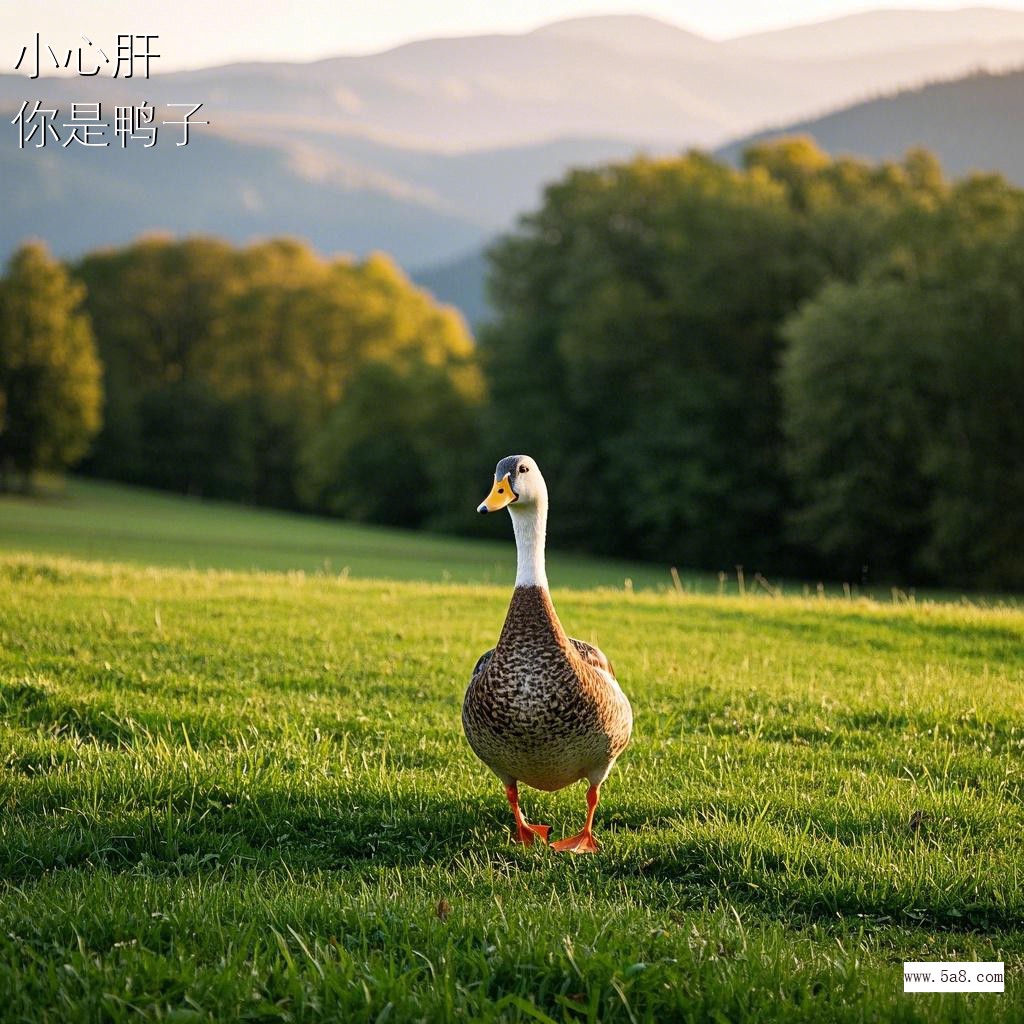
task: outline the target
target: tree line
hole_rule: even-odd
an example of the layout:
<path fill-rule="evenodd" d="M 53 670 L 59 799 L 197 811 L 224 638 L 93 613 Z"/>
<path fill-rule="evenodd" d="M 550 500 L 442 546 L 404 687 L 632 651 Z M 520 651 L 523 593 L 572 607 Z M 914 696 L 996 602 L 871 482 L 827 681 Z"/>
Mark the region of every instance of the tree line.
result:
<path fill-rule="evenodd" d="M 196 495 L 323 512 L 386 523 L 421 525 L 444 498 L 447 462 L 471 439 L 484 386 L 473 343 L 460 317 L 413 286 L 387 257 L 324 260 L 300 242 L 281 238 L 239 249 L 215 239 L 146 237 L 126 247 L 97 251 L 65 269 L 37 243 L 26 244 L 12 259 L 0 295 L 0 323 L 24 322 L 43 366 L 60 347 L 78 347 L 92 374 L 65 373 L 74 400 L 39 388 L 37 403 L 77 425 L 76 443 L 60 452 L 30 448 L 16 429 L 0 431 L 0 463 L 26 480 L 31 469 L 75 461 L 94 435 L 80 470 L 97 476 Z M 16 396 L 34 391 L 8 379 L 7 365 L 16 354 L 17 330 L 5 330 L 0 345 L 0 395 L 11 391 L 10 405 L 29 406 Z M 27 304 L 53 309 L 47 322 L 32 323 Z M 103 365 L 102 430 L 94 369 Z M 61 305 L 40 291 L 45 280 L 64 297 Z"/>
<path fill-rule="evenodd" d="M 36 244 L 17 251 L 0 286 L 0 483 L 77 460 L 85 472 L 152 486 L 401 525 L 467 529 L 481 469 L 511 451 L 528 451 L 542 462 L 556 508 L 551 537 L 562 546 L 712 569 L 733 567 L 872 582 L 891 580 L 999 587 L 1024 586 L 1024 193 L 993 174 L 949 183 L 929 153 L 912 150 L 900 164 L 828 158 L 805 139 L 752 146 L 738 169 L 700 153 L 575 171 L 546 190 L 542 204 L 492 248 L 490 284 L 495 315 L 474 344 L 459 316 L 413 286 L 386 257 L 324 260 L 299 242 L 278 239 L 238 249 L 213 239 L 148 238 L 62 266 Z"/>
<path fill-rule="evenodd" d="M 860 581 L 906 580 L 995 587 L 1024 585 L 1024 338 L 1024 193 L 996 175 L 948 183 L 932 155 L 914 150 L 899 164 L 829 158 L 804 138 L 750 147 L 739 170 L 701 154 L 576 171 L 546 191 L 545 202 L 492 252 L 496 320 L 481 336 L 481 355 L 490 387 L 485 430 L 495 449 L 529 449 L 552 468 L 559 511 L 550 524 L 555 543 L 718 570 L 739 563 L 761 570 Z"/>

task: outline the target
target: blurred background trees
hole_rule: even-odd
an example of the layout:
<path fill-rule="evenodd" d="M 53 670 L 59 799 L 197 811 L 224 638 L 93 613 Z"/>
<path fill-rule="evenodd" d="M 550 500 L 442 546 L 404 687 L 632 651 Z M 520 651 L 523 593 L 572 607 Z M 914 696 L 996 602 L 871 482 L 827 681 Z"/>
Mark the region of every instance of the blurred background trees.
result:
<path fill-rule="evenodd" d="M 1024 475 L 1020 456 L 1024 441 L 1024 195 L 997 178 L 977 179 L 956 187 L 937 220 L 855 282 L 830 285 L 783 326 L 787 345 L 781 373 L 788 461 L 798 500 L 792 521 L 798 537 L 827 563 L 854 577 L 862 559 L 889 578 L 925 578 L 991 587 L 1019 587 L 1024 580 Z"/>
<path fill-rule="evenodd" d="M 0 282 L 0 491 L 16 486 L 29 490 L 35 472 L 61 469 L 84 454 L 101 421 L 101 371 L 88 318 L 81 310 L 84 287 L 70 278 L 64 266 L 52 258 L 42 243 L 27 243 L 14 253 Z"/>
<path fill-rule="evenodd" d="M 543 204 L 491 250 L 494 317 L 474 344 L 459 316 L 413 286 L 387 257 L 324 260 L 300 242 L 280 238 L 239 249 L 213 239 L 144 238 L 123 248 L 93 252 L 67 272 L 36 246 L 18 252 L 0 290 L 0 458 L 8 473 L 81 457 L 99 422 L 98 372 L 89 320 L 103 366 L 105 421 L 82 468 L 98 475 L 197 494 L 306 509 L 384 523 L 470 530 L 482 474 L 505 453 L 529 451 L 542 463 L 558 512 L 551 525 L 556 544 L 700 568 L 807 574 L 853 581 L 929 581 L 1005 588 L 1024 587 L 1024 193 L 992 175 L 948 183 L 932 155 L 914 150 L 899 164 L 829 158 L 803 138 L 751 146 L 738 169 L 699 153 L 575 171 L 547 189 Z"/>
<path fill-rule="evenodd" d="M 470 410 L 482 400 L 482 383 L 471 340 L 459 316 L 416 289 L 386 257 L 378 255 L 358 264 L 344 259 L 325 261 L 299 242 L 281 238 L 239 250 L 213 239 L 174 240 L 148 237 L 122 249 L 91 253 L 74 268 L 88 289 L 88 303 L 104 364 L 109 415 L 85 468 L 98 475 L 190 493 L 419 525 L 442 503 L 443 479 L 424 480 L 415 499 L 402 509 L 388 500 L 395 461 L 367 454 L 402 450 L 407 458 L 428 438 L 451 438 L 452 429 L 461 430 L 455 446 L 472 447 Z M 375 399 L 368 395 L 368 382 L 381 378 L 395 385 Z"/>
<path fill-rule="evenodd" d="M 553 468 L 559 508 L 556 539 L 621 553 L 713 568 L 741 563 L 786 572 L 809 565 L 807 548 L 787 527 L 793 499 L 784 456 L 782 396 L 777 379 L 786 319 L 831 281 L 852 281 L 943 201 L 946 185 L 921 154 L 912 154 L 905 165 L 872 167 L 852 160 L 832 161 L 804 140 L 749 149 L 743 170 L 735 170 L 699 154 L 576 173 L 548 191 L 545 205 L 495 250 L 494 301 L 500 317 L 480 340 L 491 386 L 492 430 L 506 448 L 517 438 Z"/>

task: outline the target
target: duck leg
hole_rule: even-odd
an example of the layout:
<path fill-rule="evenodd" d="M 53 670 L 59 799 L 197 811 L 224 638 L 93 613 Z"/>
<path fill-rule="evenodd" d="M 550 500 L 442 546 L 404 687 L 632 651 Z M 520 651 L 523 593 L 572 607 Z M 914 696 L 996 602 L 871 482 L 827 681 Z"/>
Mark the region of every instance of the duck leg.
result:
<path fill-rule="evenodd" d="M 589 788 L 587 794 L 587 814 L 583 830 L 577 835 L 560 840 L 552 844 L 552 849 L 559 852 L 588 853 L 596 853 L 599 847 L 592 833 L 592 825 L 595 812 L 599 799 L 599 785 L 592 784 Z"/>
<path fill-rule="evenodd" d="M 519 807 L 517 783 L 514 782 L 506 786 L 506 795 L 514 815 L 516 828 L 513 841 L 529 847 L 533 844 L 535 836 L 540 838 L 542 842 L 547 843 L 550 830 L 548 825 L 530 824 L 523 818 Z"/>

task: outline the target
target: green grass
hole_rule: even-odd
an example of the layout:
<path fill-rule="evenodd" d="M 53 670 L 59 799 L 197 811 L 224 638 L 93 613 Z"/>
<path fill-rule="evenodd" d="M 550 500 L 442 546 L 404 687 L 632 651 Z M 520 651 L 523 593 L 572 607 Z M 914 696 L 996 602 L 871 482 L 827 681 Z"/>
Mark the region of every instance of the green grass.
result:
<path fill-rule="evenodd" d="M 24 550 L 140 564 L 222 569 L 313 572 L 369 578 L 511 584 L 515 575 L 515 557 L 506 516 L 493 526 L 496 541 L 467 540 L 199 500 L 103 482 L 72 479 L 42 499 L 0 494 L 0 550 Z M 670 567 L 553 553 L 549 556 L 549 574 L 562 585 L 575 588 L 622 587 L 628 577 L 636 589 L 672 588 Z M 718 590 L 718 578 L 706 574 L 684 573 L 685 586 L 698 590 Z M 466 517 L 471 520 L 476 512 L 468 507 Z"/>
<path fill-rule="evenodd" d="M 636 711 L 635 741 L 605 786 L 596 829 L 604 850 L 589 860 L 510 846 L 504 794 L 464 743 L 458 718 L 462 694 L 476 656 L 494 643 L 504 615 L 508 588 L 156 568 L 82 562 L 45 554 L 0 556 L 0 1020 L 63 1022 L 156 1019 L 175 1021 L 1015 1021 L 1024 1015 L 1024 611 L 943 605 L 890 606 L 853 601 L 555 591 L 565 626 L 608 651 Z M 12 525 L 4 504 L 4 543 L 140 559 L 196 549 L 169 521 L 157 542 L 140 529 L 111 536 L 86 518 L 72 538 L 52 538 L 54 506 Z M 1006 994 L 903 995 L 902 960 L 1006 959 Z M 584 790 L 523 793 L 526 812 L 561 836 L 580 827 Z M 251 515 L 201 508 L 211 545 L 197 563 L 215 564 L 221 535 L 238 542 L 222 556 L 262 565 L 243 528 Z M 291 520 L 336 535 L 339 550 L 358 535 L 336 525 Z M 287 558 L 288 530 L 280 518 L 280 543 L 265 559 Z M 311 570 L 325 548 L 301 538 Z M 138 507 L 158 520 L 159 498 Z"/>

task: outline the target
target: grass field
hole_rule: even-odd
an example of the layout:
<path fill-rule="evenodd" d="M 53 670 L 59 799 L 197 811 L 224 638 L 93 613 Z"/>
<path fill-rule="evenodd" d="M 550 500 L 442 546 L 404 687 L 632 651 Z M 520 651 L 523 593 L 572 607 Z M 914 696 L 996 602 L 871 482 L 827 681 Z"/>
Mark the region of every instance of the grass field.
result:
<path fill-rule="evenodd" d="M 34 553 L 0 555 L 0 1020 L 379 1021 L 1016 1021 L 1024 1010 L 1024 610 L 791 598 L 554 591 L 566 627 L 608 651 L 636 711 L 635 741 L 604 788 L 596 829 L 604 850 L 589 860 L 511 846 L 504 794 L 462 739 L 458 708 L 475 657 L 494 643 L 509 595 L 506 587 L 144 567 L 67 559 L 51 552 L 96 543 L 92 556 L 136 561 L 189 543 L 186 526 L 140 515 L 135 533 L 85 541 L 10 522 L 11 503 L 0 506 L 2 543 Z M 1005 994 L 903 995 L 902 960 L 1006 960 Z M 582 822 L 583 788 L 552 795 L 523 790 L 526 813 L 566 835 Z M 242 565 L 257 551 L 242 544 L 250 514 L 214 510 Z M 494 548 L 502 563 L 512 560 L 511 543 Z"/>
<path fill-rule="evenodd" d="M 472 541 L 253 508 L 233 504 L 192 500 L 159 492 L 96 481 L 72 479 L 42 499 L 0 494 L 0 550 L 29 550 L 99 560 L 203 568 L 303 572 L 371 578 L 511 584 L 515 575 L 515 551 L 508 546 L 511 533 L 506 520 L 493 527 L 496 542 Z M 628 577 L 637 589 L 671 589 L 670 567 L 554 553 L 549 557 L 549 572 L 561 585 L 575 588 L 622 587 Z M 719 588 L 717 576 L 684 572 L 683 581 L 690 590 L 713 592 Z M 481 498 L 490 482 L 485 472 L 481 477 Z M 473 520 L 476 510 L 467 507 L 466 517 Z"/>

